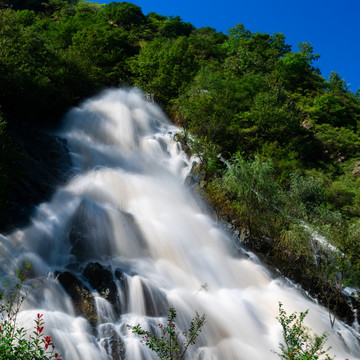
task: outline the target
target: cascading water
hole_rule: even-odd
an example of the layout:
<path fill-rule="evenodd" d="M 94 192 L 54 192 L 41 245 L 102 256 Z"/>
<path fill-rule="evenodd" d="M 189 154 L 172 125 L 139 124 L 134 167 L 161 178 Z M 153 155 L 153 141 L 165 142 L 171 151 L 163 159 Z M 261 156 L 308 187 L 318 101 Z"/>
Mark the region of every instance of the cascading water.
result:
<path fill-rule="evenodd" d="M 279 358 L 272 350 L 277 350 L 282 337 L 281 329 L 276 319 L 279 300 L 288 312 L 310 310 L 306 324 L 318 333 L 328 331 L 331 351 L 339 359 L 360 359 L 360 345 L 355 331 L 339 322 L 331 330 L 327 311 L 304 297 L 295 289 L 290 287 L 282 280 L 272 278 L 261 264 L 250 260 L 233 256 L 231 237 L 218 227 L 210 217 L 203 212 L 183 182 L 190 169 L 190 161 L 172 138 L 177 129 L 171 125 L 157 106 L 147 102 L 140 91 L 110 90 L 70 111 L 66 118 L 62 136 L 67 139 L 74 164 L 74 176 L 68 184 L 58 190 L 51 201 L 40 205 L 27 228 L 16 231 L 6 237 L 0 235 L 0 275 L 12 276 L 26 262 L 33 263 L 29 283 L 37 279 L 35 288 L 25 302 L 20 315 L 20 321 L 30 328 L 37 313 L 44 313 L 46 331 L 52 336 L 57 348 L 66 360 L 137 359 L 156 359 L 153 355 L 125 325 L 140 323 L 147 329 L 165 318 L 170 305 L 178 310 L 177 324 L 184 330 L 196 312 L 207 315 L 207 322 L 194 350 L 189 350 L 188 359 L 255 360 L 268 360 Z"/>

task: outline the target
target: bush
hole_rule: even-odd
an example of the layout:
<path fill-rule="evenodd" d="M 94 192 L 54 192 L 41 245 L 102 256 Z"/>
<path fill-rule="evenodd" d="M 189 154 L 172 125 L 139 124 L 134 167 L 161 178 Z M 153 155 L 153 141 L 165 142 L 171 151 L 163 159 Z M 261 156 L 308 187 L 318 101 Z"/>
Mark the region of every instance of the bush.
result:
<path fill-rule="evenodd" d="M 277 318 L 282 327 L 284 342 L 279 344 L 280 352 L 276 353 L 281 359 L 290 360 L 316 360 L 318 359 L 331 360 L 335 358 L 329 356 L 327 352 L 330 348 L 322 350 L 327 338 L 326 332 L 319 336 L 316 334 L 311 334 L 309 329 L 304 326 L 303 322 L 308 313 L 308 309 L 304 312 L 300 312 L 300 314 L 294 313 L 288 316 L 283 308 L 281 303 L 279 303 L 279 315 Z"/>
<path fill-rule="evenodd" d="M 132 331 L 134 333 L 142 337 L 141 343 L 142 343 L 157 354 L 160 359 L 180 360 L 184 359 L 185 354 L 189 347 L 191 345 L 195 344 L 196 339 L 201 331 L 202 328 L 206 321 L 206 315 L 199 316 L 198 312 L 192 320 L 188 331 L 182 333 L 184 340 L 180 340 L 180 332 L 176 330 L 176 327 L 174 322 L 176 317 L 176 309 L 170 306 L 168 317 L 167 324 L 158 324 L 161 334 L 160 338 L 148 331 L 142 329 L 140 324 L 133 326 L 127 325 Z"/>
<path fill-rule="evenodd" d="M 277 207 L 279 188 L 273 178 L 273 168 L 271 160 L 262 161 L 257 157 L 253 160 L 246 161 L 239 152 L 233 158 L 232 162 L 225 173 L 223 178 L 225 186 L 230 196 L 238 202 L 239 208 L 243 209 L 243 216 L 246 220 L 246 224 L 250 237 L 250 241 L 259 231 L 268 236 L 272 236 L 274 225 L 277 221 Z"/>
<path fill-rule="evenodd" d="M 19 271 L 17 278 L 14 284 L 6 283 L 4 288 L 0 293 L 0 360 L 6 359 L 15 360 L 21 359 L 34 360 L 43 360 L 60 359 L 62 356 L 55 352 L 55 346 L 52 341 L 50 336 L 44 335 L 44 325 L 43 314 L 38 313 L 34 321 L 34 329 L 31 335 L 27 336 L 27 332 L 24 328 L 19 326 L 17 322 L 19 313 L 22 305 L 29 293 L 22 294 L 23 286 L 25 279 L 26 272 Z M 31 268 L 27 266 L 27 272 Z"/>

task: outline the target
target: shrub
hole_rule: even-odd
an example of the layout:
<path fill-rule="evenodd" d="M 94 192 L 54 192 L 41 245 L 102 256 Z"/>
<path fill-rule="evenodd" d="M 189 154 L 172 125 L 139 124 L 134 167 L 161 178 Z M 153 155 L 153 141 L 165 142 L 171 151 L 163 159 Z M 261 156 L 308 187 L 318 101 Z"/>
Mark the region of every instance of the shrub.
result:
<path fill-rule="evenodd" d="M 282 327 L 284 342 L 279 344 L 280 352 L 276 353 L 281 359 L 290 360 L 318 360 L 316 359 L 331 360 L 335 358 L 329 356 L 327 352 L 330 348 L 324 350 L 323 347 L 327 338 L 326 332 L 319 336 L 316 334 L 311 334 L 309 329 L 304 326 L 303 322 L 308 313 L 308 309 L 304 312 L 300 312 L 300 314 L 294 313 L 288 316 L 283 308 L 281 303 L 279 303 L 279 315 L 277 318 Z"/>
<path fill-rule="evenodd" d="M 15 360 L 21 359 L 34 360 L 43 360 L 60 359 L 62 356 L 55 352 L 55 346 L 52 341 L 51 337 L 44 334 L 44 325 L 43 314 L 38 313 L 34 321 L 34 329 L 31 335 L 27 336 L 27 332 L 24 328 L 19 326 L 17 322 L 19 313 L 22 305 L 29 293 L 29 291 L 24 294 L 22 292 L 26 274 L 31 269 L 28 264 L 25 272 L 19 270 L 15 283 L 6 283 L 3 290 L 0 293 L 0 360 L 6 359 Z"/>
<path fill-rule="evenodd" d="M 182 333 L 184 340 L 181 341 L 180 332 L 176 330 L 175 322 L 176 314 L 175 308 L 170 307 L 166 325 L 160 323 L 157 325 L 162 335 L 159 337 L 141 328 L 140 324 L 133 326 L 127 325 L 132 331 L 134 333 L 142 337 L 141 343 L 142 343 L 157 354 L 160 359 L 180 360 L 184 359 L 185 354 L 189 347 L 191 345 L 195 344 L 196 339 L 201 331 L 202 328 L 206 321 L 206 315 L 199 316 L 198 312 L 192 320 L 188 331 Z"/>
<path fill-rule="evenodd" d="M 277 221 L 277 207 L 279 188 L 273 178 L 273 168 L 271 160 L 263 161 L 258 157 L 253 160 L 247 160 L 238 152 L 233 158 L 223 177 L 224 184 L 229 194 L 239 205 L 239 209 L 242 209 L 242 216 L 245 220 L 250 237 L 250 241 L 259 230 L 267 236 L 271 236 L 274 231 L 274 225 Z"/>

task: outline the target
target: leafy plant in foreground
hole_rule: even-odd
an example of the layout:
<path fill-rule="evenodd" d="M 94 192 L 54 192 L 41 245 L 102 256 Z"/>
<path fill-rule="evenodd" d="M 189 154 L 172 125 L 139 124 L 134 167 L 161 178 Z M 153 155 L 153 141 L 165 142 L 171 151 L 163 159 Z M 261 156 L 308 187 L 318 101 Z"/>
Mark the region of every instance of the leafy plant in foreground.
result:
<path fill-rule="evenodd" d="M 316 334 L 311 334 L 308 328 L 304 326 L 303 322 L 308 313 L 308 309 L 304 312 L 300 312 L 300 314 L 294 313 L 288 316 L 282 306 L 282 303 L 279 303 L 279 315 L 277 318 L 282 327 L 283 336 L 285 344 L 281 343 L 279 344 L 280 352 L 276 353 L 281 359 L 290 360 L 318 360 L 316 359 L 331 360 L 335 357 L 330 357 L 327 352 L 330 348 L 324 350 L 323 347 L 327 339 L 326 332 L 319 336 Z"/>
<path fill-rule="evenodd" d="M 204 315 L 200 316 L 197 312 L 190 324 L 189 330 L 182 333 L 184 340 L 181 339 L 180 332 L 176 330 L 175 322 L 176 314 L 176 309 L 170 306 L 167 322 L 165 325 L 160 323 L 157 325 L 162 335 L 159 337 L 141 328 L 140 324 L 133 326 L 127 325 L 132 331 L 134 333 L 138 335 L 142 338 L 141 343 L 142 343 L 157 354 L 160 359 L 180 360 L 184 359 L 185 354 L 189 347 L 191 345 L 195 344 L 196 339 L 201 331 L 202 326 L 206 323 L 206 316 Z"/>
<path fill-rule="evenodd" d="M 22 294 L 23 284 L 26 278 L 26 274 L 30 269 L 30 265 L 27 265 L 26 272 L 19 271 L 17 275 L 17 281 L 13 284 L 6 283 L 3 290 L 0 291 L 0 360 L 6 359 L 15 360 L 21 359 L 32 360 L 45 360 L 60 359 L 62 356 L 55 352 L 55 346 L 52 341 L 51 337 L 44 334 L 44 327 L 43 314 L 38 313 L 34 321 L 34 329 L 31 335 L 27 337 L 27 332 L 24 328 L 19 326 L 17 322 L 19 313 L 22 305 L 29 293 Z"/>

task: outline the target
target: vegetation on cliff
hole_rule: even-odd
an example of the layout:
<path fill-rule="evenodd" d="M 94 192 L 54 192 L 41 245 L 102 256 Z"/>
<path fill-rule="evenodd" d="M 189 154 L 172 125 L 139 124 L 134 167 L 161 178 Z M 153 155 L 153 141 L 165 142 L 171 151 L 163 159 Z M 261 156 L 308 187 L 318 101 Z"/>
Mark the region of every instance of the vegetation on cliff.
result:
<path fill-rule="evenodd" d="M 137 86 L 155 95 L 155 99 L 178 124 L 195 136 L 191 141 L 193 151 L 199 154 L 202 162 L 202 184 L 214 206 L 238 227 L 247 229 L 247 242 L 270 257 L 287 274 L 300 281 L 336 310 L 342 288 L 347 285 L 360 286 L 359 230 L 360 218 L 360 92 L 352 93 L 340 75 L 335 72 L 326 80 L 315 65 L 319 55 L 315 54 L 310 43 L 301 43 L 293 51 L 282 34 L 252 33 L 241 24 L 229 30 L 226 35 L 208 27 L 198 29 L 176 16 L 168 17 L 154 13 L 144 14 L 138 6 L 125 2 L 102 5 L 81 0 L 36 0 L 18 1 L 0 0 L 0 210 L 8 207 L 13 196 L 15 179 L 26 175 L 19 164 L 29 157 L 17 140 L 16 133 L 19 126 L 55 128 L 64 111 L 84 98 L 104 88 L 122 86 Z M 328 241 L 337 251 L 328 250 L 313 241 L 314 236 Z M 229 167 L 219 159 L 218 154 L 228 161 Z"/>

